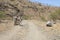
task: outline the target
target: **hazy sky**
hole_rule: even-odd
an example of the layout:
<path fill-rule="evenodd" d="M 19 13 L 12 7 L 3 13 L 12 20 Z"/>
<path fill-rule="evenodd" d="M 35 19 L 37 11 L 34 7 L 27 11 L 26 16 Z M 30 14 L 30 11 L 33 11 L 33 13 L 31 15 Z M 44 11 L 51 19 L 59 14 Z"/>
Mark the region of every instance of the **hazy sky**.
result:
<path fill-rule="evenodd" d="M 41 3 L 50 5 L 55 6 L 60 6 L 60 0 L 30 0 L 33 2 L 40 2 Z"/>

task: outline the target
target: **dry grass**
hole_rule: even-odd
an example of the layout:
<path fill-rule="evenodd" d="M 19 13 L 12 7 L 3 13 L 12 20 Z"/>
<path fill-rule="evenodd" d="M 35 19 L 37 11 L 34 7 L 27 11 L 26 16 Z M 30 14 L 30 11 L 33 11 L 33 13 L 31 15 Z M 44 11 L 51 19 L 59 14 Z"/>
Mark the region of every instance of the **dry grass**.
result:
<path fill-rule="evenodd" d="M 6 20 L 6 22 L 0 23 L 0 32 L 7 31 L 5 30 L 10 30 L 11 28 L 12 26 L 13 28 L 13 22 L 9 20 Z"/>
<path fill-rule="evenodd" d="M 33 22 L 34 24 L 34 26 L 35 24 L 39 31 L 41 31 L 44 35 L 48 36 L 46 37 L 53 40 L 56 39 L 58 40 L 60 37 L 59 38 L 60 32 L 60 23 L 55 24 L 51 27 L 47 27 L 46 24 L 47 23 L 40 20 L 28 20 L 28 22 Z M 25 25 L 24 26 L 20 28 L 20 27 L 15 27 L 18 28 L 19 29 L 18 32 L 15 33 L 16 35 L 15 34 L 16 38 L 20 38 L 22 37 L 23 40 L 24 38 L 27 34 L 29 26 Z M 10 20 L 8 24 L 4 23 L 0 24 L 0 33 L 1 33 L 7 30 L 7 33 L 9 29 L 10 31 L 9 30 L 10 34 L 12 30 L 13 33 L 13 29 L 16 28 L 11 26 L 13 26 L 12 20 L 11 22 Z M 15 39 L 15 38 L 14 36 L 11 40 Z M 24 22 L 23 21 L 23 23 L 24 23 Z M 16 30 L 17 29 L 15 29 L 15 30 Z M 4 32 L 4 34 L 5 34 L 5 33 Z"/>
<path fill-rule="evenodd" d="M 49 37 L 46 37 L 52 40 L 60 40 L 60 23 L 57 23 L 52 26 L 53 27 L 48 27 L 46 26 L 46 22 L 40 21 L 34 21 L 34 23 L 39 27 L 37 28 L 43 32 L 41 33 L 43 33 L 47 36 Z"/>
<path fill-rule="evenodd" d="M 57 7 L 47 6 L 40 4 L 35 3 L 26 1 L 27 0 L 21 0 L 23 1 L 19 0 L 12 0 L 14 1 L 10 0 L 5 0 L 7 1 L 3 0 L 4 1 L 0 0 L 3 2 L 7 2 L 6 1 L 11 4 L 15 6 L 20 10 L 23 10 L 25 15 L 30 16 L 29 18 L 32 19 L 41 19 L 41 16 L 44 16 L 46 19 L 48 17 L 50 13 L 54 12 L 56 10 L 60 8 Z M 12 11 L 16 11 L 14 10 L 8 10 L 8 14 L 9 13 Z M 43 20 L 45 20 L 44 17 Z M 5 9 L 5 11 L 6 11 L 6 10 Z"/>
<path fill-rule="evenodd" d="M 54 31 L 52 30 L 54 30 L 59 33 L 60 33 L 60 23 L 53 24 L 53 26 L 52 27 L 48 27 L 46 26 L 46 22 L 40 21 L 34 21 L 35 24 L 47 31 L 52 32 Z"/>

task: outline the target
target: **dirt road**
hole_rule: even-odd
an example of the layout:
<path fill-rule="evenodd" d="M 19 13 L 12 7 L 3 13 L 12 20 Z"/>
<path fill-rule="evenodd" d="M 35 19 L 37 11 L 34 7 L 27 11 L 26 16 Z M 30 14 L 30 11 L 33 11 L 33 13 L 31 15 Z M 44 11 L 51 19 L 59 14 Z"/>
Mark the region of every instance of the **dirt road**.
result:
<path fill-rule="evenodd" d="M 27 35 L 25 40 L 48 40 L 46 36 L 40 31 L 39 31 L 37 26 L 32 22 L 30 22 L 28 23 L 29 27 L 29 30 L 28 35 Z"/>
<path fill-rule="evenodd" d="M 49 33 L 44 32 L 44 29 L 39 29 L 40 26 L 36 25 L 34 22 L 31 21 L 26 21 L 25 19 L 22 23 L 23 26 L 15 26 L 11 28 L 11 30 L 7 30 L 7 31 L 3 32 L 2 33 L 0 32 L 0 40 L 54 40 L 50 38 L 50 39 L 48 38 L 50 35 Z M 57 39 L 57 40 L 60 40 L 60 39 Z M 54 38 L 54 36 L 53 37 Z M 43 31 L 43 32 L 42 31 Z M 44 34 L 45 33 L 45 34 Z M 53 34 L 52 34 L 53 35 Z M 51 37 L 52 37 L 52 36 Z M 60 38 L 60 37 L 59 38 Z M 55 39 L 54 39 L 55 40 Z"/>

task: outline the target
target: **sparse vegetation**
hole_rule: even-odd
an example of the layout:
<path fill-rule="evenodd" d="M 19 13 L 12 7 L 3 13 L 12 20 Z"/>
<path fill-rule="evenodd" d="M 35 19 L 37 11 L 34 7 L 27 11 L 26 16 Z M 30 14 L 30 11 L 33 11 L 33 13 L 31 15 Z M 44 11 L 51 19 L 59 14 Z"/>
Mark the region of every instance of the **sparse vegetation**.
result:
<path fill-rule="evenodd" d="M 50 14 L 50 20 L 51 18 L 54 22 L 55 21 L 60 19 L 60 9 L 56 11 L 55 12 Z"/>
<path fill-rule="evenodd" d="M 1 11 L 0 12 L 0 19 L 4 19 L 6 16 L 5 17 L 5 12 Z"/>
<path fill-rule="evenodd" d="M 2 11 L 0 11 L 0 22 L 1 24 L 1 20 L 4 19 L 6 18 L 4 17 L 6 17 L 4 12 Z"/>
<path fill-rule="evenodd" d="M 48 15 L 48 13 L 55 11 L 57 8 L 55 9 L 55 7 L 45 6 L 40 3 L 38 3 L 37 4 L 30 1 L 28 2 L 27 0 L 22 0 L 22 1 L 21 0 L 9 0 L 10 1 L 6 0 L 7 2 L 5 2 L 5 0 L 2 1 L 3 4 L 1 6 L 3 6 L 3 10 L 6 11 L 8 10 L 8 14 L 11 14 L 11 15 L 15 13 L 17 14 L 17 11 L 19 13 L 19 10 L 21 10 L 24 11 L 24 13 L 25 15 L 23 16 L 24 19 L 30 19 L 31 18 L 31 19 L 34 19 L 34 18 L 37 19 L 37 16 L 40 19 L 41 18 L 42 20 L 46 20 L 45 17 L 40 17 L 42 15 L 43 12 L 43 15 L 45 15 L 45 16 L 48 17 L 48 16 L 46 16 L 46 15 Z M 39 13 L 40 13 L 40 16 L 39 16 Z M 53 19 L 54 17 L 52 18 Z M 49 12 L 49 11 L 51 11 Z M 34 13 L 32 14 L 32 13 Z M 38 15 L 36 16 L 36 15 Z M 13 2 L 14 1 L 14 2 Z M 16 5 L 17 5 L 17 6 Z M 2 8 L 2 7 L 1 7 Z M 23 10 L 22 9 L 23 9 Z M 51 10 L 52 9 L 52 10 Z M 52 14 L 51 15 L 52 15 Z M 32 15 L 32 16 L 31 15 Z M 47 19 L 48 19 L 48 18 Z"/>
<path fill-rule="evenodd" d="M 13 1 L 15 0 L 10 0 Z"/>
<path fill-rule="evenodd" d="M 47 21 L 46 20 L 44 16 L 41 16 L 41 20 L 43 21 Z"/>
<path fill-rule="evenodd" d="M 21 17 L 26 20 L 31 18 L 31 16 L 29 15 L 25 15 Z"/>

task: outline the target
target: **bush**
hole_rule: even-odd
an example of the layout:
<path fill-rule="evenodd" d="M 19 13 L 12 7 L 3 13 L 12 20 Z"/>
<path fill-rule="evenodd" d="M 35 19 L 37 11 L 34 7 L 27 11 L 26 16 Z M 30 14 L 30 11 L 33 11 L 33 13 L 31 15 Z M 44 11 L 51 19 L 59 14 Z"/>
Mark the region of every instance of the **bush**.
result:
<path fill-rule="evenodd" d="M 55 20 L 53 21 L 60 19 L 60 9 L 56 11 L 55 12 L 50 14 L 50 19 Z"/>
<path fill-rule="evenodd" d="M 57 13 L 54 13 L 50 14 L 50 19 L 55 20 L 57 19 Z"/>
<path fill-rule="evenodd" d="M 25 15 L 21 18 L 26 19 L 24 20 L 30 19 L 30 15 Z"/>
<path fill-rule="evenodd" d="M 46 21 L 45 17 L 41 16 L 41 20 L 44 21 Z"/>
<path fill-rule="evenodd" d="M 0 19 L 4 19 L 5 17 L 5 13 L 2 11 L 0 11 Z"/>

